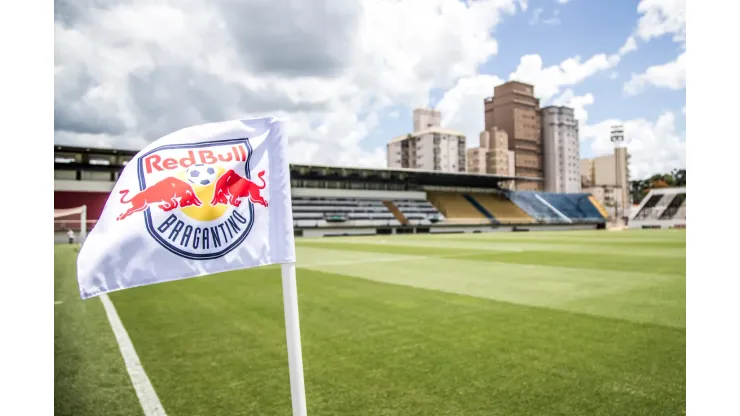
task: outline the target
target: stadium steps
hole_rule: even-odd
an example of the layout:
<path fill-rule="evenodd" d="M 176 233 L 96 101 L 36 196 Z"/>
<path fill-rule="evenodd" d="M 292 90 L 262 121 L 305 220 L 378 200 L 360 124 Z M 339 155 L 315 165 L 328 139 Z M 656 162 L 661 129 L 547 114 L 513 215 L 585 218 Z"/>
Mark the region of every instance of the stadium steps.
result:
<path fill-rule="evenodd" d="M 677 216 L 683 206 L 683 215 L 685 219 L 685 206 L 686 194 L 681 194 L 676 194 L 671 201 L 662 212 L 660 216 L 661 220 L 677 218 L 682 218 Z"/>
<path fill-rule="evenodd" d="M 672 219 L 686 219 L 686 204 L 685 199 L 684 201 L 681 205 L 677 211 L 673 216 Z"/>
<path fill-rule="evenodd" d="M 559 223 L 563 221 L 554 210 L 553 210 L 536 198 L 535 192 L 528 192 L 524 191 L 520 192 L 513 191 L 511 192 L 506 192 L 506 196 L 515 204 L 537 222 L 552 223 Z"/>
<path fill-rule="evenodd" d="M 646 219 L 651 216 L 653 210 L 659 203 L 664 196 L 661 194 L 650 196 L 647 200 L 643 200 L 643 202 L 637 213 L 633 218 L 634 219 L 639 220 Z"/>
<path fill-rule="evenodd" d="M 463 194 L 462 196 L 476 209 L 488 219 L 495 223 L 498 222 L 491 212 L 490 212 L 482 205 L 476 199 L 476 198 L 469 194 Z"/>
<path fill-rule="evenodd" d="M 527 213 L 505 196 L 496 194 L 476 194 L 475 199 L 489 212 L 493 215 L 498 222 L 509 224 L 520 224 L 535 223 L 534 219 L 530 217 Z"/>
<path fill-rule="evenodd" d="M 386 201 L 381 201 L 402 225 L 408 225 L 409 221 L 396 205 L 391 201 L 385 200 Z"/>
<path fill-rule="evenodd" d="M 662 219 L 663 215 L 669 206 L 671 206 L 675 200 L 680 194 L 666 194 L 660 201 L 658 205 L 653 209 L 653 215 L 655 218 Z"/>
<path fill-rule="evenodd" d="M 589 200 L 599 212 L 605 219 L 608 219 L 609 215 L 605 208 L 593 195 L 589 195 Z"/>
<path fill-rule="evenodd" d="M 549 202 L 544 198 L 538 194 L 534 192 L 534 198 L 535 198 L 554 212 L 559 218 L 567 223 L 572 223 L 572 219 L 570 218 Z"/>
<path fill-rule="evenodd" d="M 429 201 L 445 218 L 446 222 L 457 223 L 474 223 L 489 222 L 483 214 L 472 205 L 459 193 L 434 191 L 428 192 L 427 197 Z"/>

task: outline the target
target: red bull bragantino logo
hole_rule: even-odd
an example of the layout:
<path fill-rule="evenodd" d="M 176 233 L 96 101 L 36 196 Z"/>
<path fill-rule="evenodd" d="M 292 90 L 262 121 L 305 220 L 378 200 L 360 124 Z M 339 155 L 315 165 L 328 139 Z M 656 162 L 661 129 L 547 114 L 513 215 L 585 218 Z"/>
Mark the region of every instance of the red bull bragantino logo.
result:
<path fill-rule="evenodd" d="M 263 193 L 267 185 L 264 170 L 258 172 L 256 180 L 252 180 L 249 162 L 252 151 L 248 138 L 207 143 L 161 146 L 142 155 L 137 162 L 139 190 L 120 190 L 120 202 L 124 206 L 116 221 L 144 221 L 147 229 L 154 239 L 175 254 L 192 259 L 211 259 L 220 257 L 237 247 L 248 235 L 253 225 L 256 205 L 265 210 L 269 205 Z"/>

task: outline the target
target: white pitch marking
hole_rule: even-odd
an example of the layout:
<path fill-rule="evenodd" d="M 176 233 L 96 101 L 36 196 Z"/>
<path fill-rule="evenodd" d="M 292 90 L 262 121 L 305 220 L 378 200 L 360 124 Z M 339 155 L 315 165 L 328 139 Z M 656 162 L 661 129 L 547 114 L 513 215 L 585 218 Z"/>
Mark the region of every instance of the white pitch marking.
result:
<path fill-rule="evenodd" d="M 166 416 L 164 409 L 142 365 L 131 341 L 121 321 L 113 304 L 108 297 L 106 293 L 100 296 L 100 297 L 117 341 L 128 372 L 145 415 L 146 416 Z"/>
<path fill-rule="evenodd" d="M 61 304 L 64 302 L 62 301 L 55 301 L 54 304 L 56 305 Z"/>

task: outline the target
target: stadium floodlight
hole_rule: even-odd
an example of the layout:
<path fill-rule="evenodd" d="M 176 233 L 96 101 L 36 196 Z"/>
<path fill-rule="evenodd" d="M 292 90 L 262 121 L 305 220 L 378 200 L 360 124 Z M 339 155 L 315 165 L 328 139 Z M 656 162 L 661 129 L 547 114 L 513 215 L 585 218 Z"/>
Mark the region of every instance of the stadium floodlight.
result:
<path fill-rule="evenodd" d="M 620 146 L 624 141 L 624 129 L 622 125 L 615 125 L 611 127 L 611 129 L 610 138 L 611 142 L 615 144 L 615 146 Z"/>
<path fill-rule="evenodd" d="M 625 194 L 625 190 L 620 182 L 620 164 L 621 166 L 620 153 L 616 150 L 623 147 L 625 139 L 623 125 L 620 124 L 611 126 L 610 133 L 610 141 L 614 144 L 615 150 L 614 155 L 615 177 L 615 221 L 618 221 L 619 216 L 618 211 L 621 199 L 622 213 L 624 217 L 624 213 L 626 200 L 624 196 Z M 621 198 L 617 198 L 616 199 L 617 192 L 616 191 L 618 187 L 621 193 Z"/>

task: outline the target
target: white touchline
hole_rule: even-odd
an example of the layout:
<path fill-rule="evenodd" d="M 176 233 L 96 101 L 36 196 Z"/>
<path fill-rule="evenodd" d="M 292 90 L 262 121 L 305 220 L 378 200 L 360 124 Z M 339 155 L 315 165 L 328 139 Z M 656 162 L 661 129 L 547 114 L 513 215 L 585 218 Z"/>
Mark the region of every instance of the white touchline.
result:
<path fill-rule="evenodd" d="M 142 365 L 131 341 L 121 321 L 113 304 L 106 294 L 100 296 L 109 321 L 114 333 L 127 369 L 145 415 L 146 416 L 166 416 L 164 409 Z"/>

